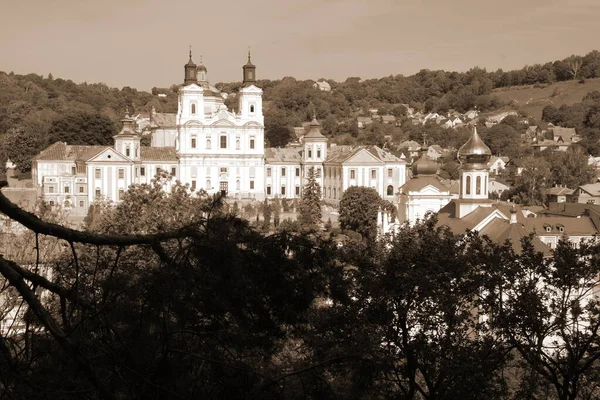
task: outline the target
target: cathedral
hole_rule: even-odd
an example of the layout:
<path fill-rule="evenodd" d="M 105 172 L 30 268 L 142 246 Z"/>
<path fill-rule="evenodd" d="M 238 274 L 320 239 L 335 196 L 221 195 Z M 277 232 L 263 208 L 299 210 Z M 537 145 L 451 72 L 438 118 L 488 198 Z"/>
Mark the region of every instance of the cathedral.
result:
<path fill-rule="evenodd" d="M 268 198 L 300 198 L 309 168 L 314 169 L 325 201 L 337 205 L 347 187 L 354 186 L 374 187 L 384 199 L 392 201 L 406 180 L 406 161 L 376 146 L 338 146 L 331 144 L 321 132 L 319 122 L 314 118 L 308 130 L 298 141 L 285 148 L 265 148 L 262 91 L 257 85 L 256 70 L 249 53 L 247 62 L 243 67 L 243 85 L 237 94 L 238 112 L 227 110 L 224 95 L 208 82 L 208 71 L 202 62 L 194 64 L 190 50 L 188 62 L 184 66 L 184 80 L 179 89 L 177 113 L 158 113 L 153 109 L 150 115 L 149 132 L 151 139 L 151 146 L 141 146 L 141 135 L 134 119 L 127 115 L 122 120 L 122 129 L 114 138 L 114 146 L 79 146 L 57 141 L 33 159 L 32 178 L 45 200 L 54 205 L 61 206 L 75 215 L 85 215 L 90 204 L 97 200 L 118 202 L 131 184 L 149 183 L 159 174 L 170 174 L 172 182 L 178 181 L 189 186 L 191 191 L 205 190 L 209 193 L 221 192 L 234 199 L 261 200 Z"/>

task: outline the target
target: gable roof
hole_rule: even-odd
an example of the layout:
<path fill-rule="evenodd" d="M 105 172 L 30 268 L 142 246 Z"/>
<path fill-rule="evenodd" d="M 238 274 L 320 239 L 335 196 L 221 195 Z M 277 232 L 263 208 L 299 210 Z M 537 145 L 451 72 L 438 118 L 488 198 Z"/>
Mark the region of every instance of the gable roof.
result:
<path fill-rule="evenodd" d="M 593 196 L 600 196 L 600 183 L 596 183 L 592 184 L 589 184 L 583 185 L 578 188 L 580 191 L 584 191 L 590 195 Z"/>
<path fill-rule="evenodd" d="M 388 163 L 386 162 L 400 163 L 405 164 L 406 162 L 388 151 L 384 150 L 379 147 L 374 145 L 368 146 L 356 146 L 338 145 L 329 149 L 326 161 L 326 163 L 343 163 L 348 161 L 362 151 L 366 151 L 371 156 L 375 158 L 379 162 Z"/>
<path fill-rule="evenodd" d="M 286 162 L 291 162 L 300 163 L 302 159 L 301 152 L 298 148 L 265 148 L 265 156 L 267 163 Z"/>
<path fill-rule="evenodd" d="M 178 158 L 176 151 L 174 147 L 155 147 L 141 146 L 140 149 L 140 157 L 142 161 L 170 161 L 177 162 Z"/>
<path fill-rule="evenodd" d="M 72 145 L 68 145 L 64 142 L 56 142 L 38 154 L 33 160 L 36 161 L 86 161 L 92 158 L 101 152 L 113 146 L 94 146 Z"/>

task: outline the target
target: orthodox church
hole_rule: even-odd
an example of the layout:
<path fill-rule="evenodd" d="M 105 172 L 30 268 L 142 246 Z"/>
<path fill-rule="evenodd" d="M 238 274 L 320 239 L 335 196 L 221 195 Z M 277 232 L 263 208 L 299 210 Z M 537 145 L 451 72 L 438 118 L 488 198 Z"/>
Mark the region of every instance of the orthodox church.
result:
<path fill-rule="evenodd" d="M 92 202 L 101 199 L 118 202 L 131 184 L 149 183 L 156 175 L 168 173 L 176 181 L 189 185 L 191 192 L 203 189 L 210 193 L 223 192 L 230 198 L 260 200 L 273 197 L 288 198 L 300 198 L 308 170 L 313 168 L 321 186 L 324 200 L 336 204 L 349 186 L 366 186 L 375 188 L 384 199 L 392 200 L 406 179 L 406 162 L 377 146 L 334 146 L 320 131 L 320 125 L 316 119 L 311 122 L 309 131 L 295 144 L 285 148 L 265 148 L 264 141 L 263 91 L 257 86 L 256 69 L 248 53 L 247 63 L 243 67 L 243 83 L 238 95 L 238 112 L 227 110 L 224 97 L 208 80 L 208 70 L 202 63 L 195 65 L 190 51 L 189 60 L 184 66 L 184 80 L 179 89 L 177 113 L 158 113 L 153 109 L 150 115 L 151 146 L 141 146 L 141 136 L 134 119 L 127 115 L 122 120 L 122 129 L 114 138 L 114 146 L 78 146 L 60 142 L 54 143 L 34 158 L 32 168 L 33 181 L 46 201 L 70 210 L 74 215 L 84 215 Z"/>

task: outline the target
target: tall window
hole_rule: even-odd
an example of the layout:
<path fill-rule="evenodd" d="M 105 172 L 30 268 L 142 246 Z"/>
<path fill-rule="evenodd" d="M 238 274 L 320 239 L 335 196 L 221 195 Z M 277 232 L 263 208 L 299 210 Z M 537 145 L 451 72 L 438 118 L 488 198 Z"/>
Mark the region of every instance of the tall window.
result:
<path fill-rule="evenodd" d="M 196 180 L 192 180 L 191 183 L 191 191 L 196 191 Z"/>
<path fill-rule="evenodd" d="M 295 192 L 296 196 L 299 196 L 300 194 L 300 186 L 297 185 L 295 188 Z"/>
<path fill-rule="evenodd" d="M 197 144 L 196 142 L 196 138 L 194 137 L 192 137 L 191 140 L 191 148 L 196 148 Z"/>
<path fill-rule="evenodd" d="M 130 157 L 130 148 L 128 147 L 126 147 L 126 156 L 129 157 Z"/>
<path fill-rule="evenodd" d="M 171 167 L 171 175 L 174 176 L 176 175 L 176 167 Z"/>
<path fill-rule="evenodd" d="M 371 179 L 376 179 L 377 177 L 377 170 L 375 169 L 371 169 Z"/>
<path fill-rule="evenodd" d="M 267 177 L 271 177 L 272 173 L 272 171 L 270 167 L 268 168 L 267 169 Z"/>
<path fill-rule="evenodd" d="M 250 190 L 253 190 L 254 188 L 254 181 L 252 180 L 250 180 L 249 185 Z"/>
<path fill-rule="evenodd" d="M 84 186 L 79 186 L 79 193 L 84 193 Z"/>
<path fill-rule="evenodd" d="M 211 188 L 212 188 L 210 179 L 207 179 L 206 182 L 206 190 L 211 190 Z"/>
<path fill-rule="evenodd" d="M 476 194 L 479 195 L 481 194 L 481 176 L 477 176 L 476 179 Z"/>
<path fill-rule="evenodd" d="M 236 180 L 236 190 L 238 190 L 239 192 L 240 188 L 240 180 Z"/>
<path fill-rule="evenodd" d="M 388 169 L 388 178 L 392 178 L 393 176 L 393 169 L 389 168 L 391 169 Z"/>
<path fill-rule="evenodd" d="M 351 169 L 350 172 L 350 179 L 356 179 L 356 171 L 355 169 Z"/>
<path fill-rule="evenodd" d="M 250 149 L 254 149 L 255 147 L 255 139 L 250 139 Z"/>
<path fill-rule="evenodd" d="M 211 147 L 211 142 L 210 138 L 207 138 L 206 143 L 206 147 L 207 149 L 211 149 L 212 145 Z"/>
<path fill-rule="evenodd" d="M 387 186 L 387 196 L 393 196 L 393 187 L 394 186 L 391 185 Z"/>
<path fill-rule="evenodd" d="M 96 198 L 100 198 L 101 196 L 101 192 L 100 188 L 96 188 L 95 191 L 95 196 Z"/>
<path fill-rule="evenodd" d="M 300 168 L 296 167 L 295 170 L 295 175 L 296 177 L 300 177 Z"/>
<path fill-rule="evenodd" d="M 121 200 L 122 200 L 124 193 L 124 191 L 121 187 L 118 192 L 118 199 Z"/>
<path fill-rule="evenodd" d="M 286 188 L 283 184 L 281 187 L 281 195 L 284 196 L 285 196 L 286 192 Z"/>
<path fill-rule="evenodd" d="M 266 191 L 267 195 L 271 195 L 271 186 L 267 186 Z"/>
<path fill-rule="evenodd" d="M 250 105 L 250 113 L 254 113 L 255 109 L 254 105 Z"/>
<path fill-rule="evenodd" d="M 118 171 L 118 179 L 124 179 L 124 170 L 123 168 L 119 168 Z"/>
<path fill-rule="evenodd" d="M 79 207 L 82 208 L 84 207 L 84 201 L 82 200 L 80 201 L 79 202 Z"/>
<path fill-rule="evenodd" d="M 220 135 L 220 148 L 222 149 L 226 149 L 227 147 L 227 136 L 222 135 L 221 137 Z"/>
<path fill-rule="evenodd" d="M 196 104 L 191 104 L 191 114 L 194 115 L 196 114 Z"/>
<path fill-rule="evenodd" d="M 317 150 L 317 158 L 320 158 L 321 156 L 321 150 L 319 147 Z"/>
<path fill-rule="evenodd" d="M 101 170 L 100 168 L 96 168 L 95 171 L 95 177 L 96 179 L 100 179 L 101 177 Z"/>
<path fill-rule="evenodd" d="M 312 158 L 312 151 L 309 147 L 308 152 L 308 158 Z"/>
<path fill-rule="evenodd" d="M 240 139 L 238 138 L 236 138 L 236 150 L 240 150 L 241 146 L 240 143 Z"/>
<path fill-rule="evenodd" d="M 286 175 L 286 168 L 284 167 L 282 167 L 281 174 L 282 177 L 285 177 Z"/>
<path fill-rule="evenodd" d="M 68 186 L 64 186 L 64 193 L 69 193 L 70 189 L 70 187 Z"/>
<path fill-rule="evenodd" d="M 72 167 L 71 168 L 72 175 L 76 175 L 76 167 L 74 166 Z"/>
<path fill-rule="evenodd" d="M 145 167 L 140 167 L 140 174 L 141 176 L 145 176 Z"/>
<path fill-rule="evenodd" d="M 471 194 L 471 177 L 469 176 L 467 176 L 465 186 L 466 186 L 465 190 L 465 194 Z"/>

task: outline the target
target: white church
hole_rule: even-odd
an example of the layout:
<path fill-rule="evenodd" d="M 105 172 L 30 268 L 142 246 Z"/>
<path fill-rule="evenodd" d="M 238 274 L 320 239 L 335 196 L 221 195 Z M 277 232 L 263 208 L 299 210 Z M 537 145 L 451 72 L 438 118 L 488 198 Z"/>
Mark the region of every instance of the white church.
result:
<path fill-rule="evenodd" d="M 314 168 L 322 190 L 324 200 L 337 205 L 347 187 L 354 186 L 374 187 L 384 199 L 394 201 L 399 189 L 406 182 L 406 161 L 376 146 L 338 146 L 329 144 L 327 138 L 321 133 L 318 121 L 313 120 L 307 133 L 296 143 L 284 148 L 264 148 L 264 119 L 262 105 L 262 89 L 256 86 L 256 68 L 249 59 L 243 67 L 243 84 L 238 94 L 238 112 L 229 111 L 224 103 L 224 96 L 208 82 L 208 70 L 202 63 L 195 65 L 190 51 L 189 61 L 184 67 L 184 81 L 179 90 L 177 114 L 150 112 L 151 146 L 141 146 L 141 135 L 133 118 L 125 116 L 122 129 L 114 138 L 114 146 L 79 146 L 57 141 L 34 158 L 32 168 L 33 181 L 47 202 L 64 207 L 76 215 L 84 215 L 92 202 L 103 199 L 118 202 L 131 184 L 150 183 L 158 173 L 169 173 L 173 180 L 188 184 L 191 191 L 203 189 L 210 193 L 222 192 L 230 198 L 260 200 L 267 198 L 300 198 L 308 169 Z"/>

